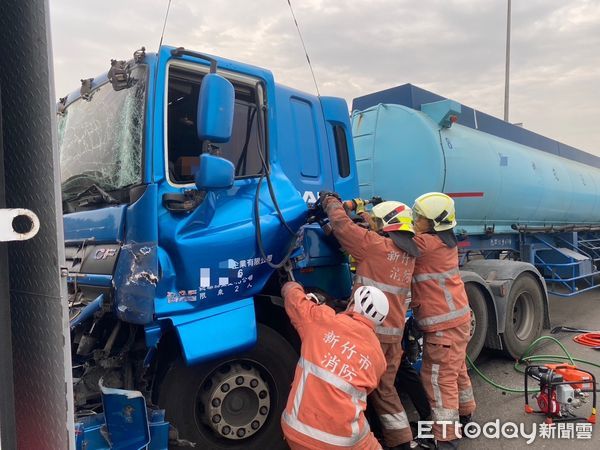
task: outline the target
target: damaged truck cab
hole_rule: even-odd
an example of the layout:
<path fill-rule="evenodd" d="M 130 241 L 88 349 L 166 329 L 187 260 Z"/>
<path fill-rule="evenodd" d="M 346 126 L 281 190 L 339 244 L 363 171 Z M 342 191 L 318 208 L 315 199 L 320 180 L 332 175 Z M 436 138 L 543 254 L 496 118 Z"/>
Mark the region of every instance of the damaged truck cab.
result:
<path fill-rule="evenodd" d="M 99 382 L 110 388 L 140 390 L 148 402 L 166 409 L 167 419 L 178 429 L 181 446 L 187 440 L 207 448 L 283 448 L 279 424 L 296 361 L 297 338 L 282 310 L 278 264 L 293 250 L 298 280 L 340 298 L 349 296 L 352 281 L 347 261 L 339 253 L 337 244 L 316 225 L 306 225 L 307 205 L 322 190 L 335 190 L 347 199 L 359 195 L 347 106 L 342 99 L 313 96 L 275 84 L 270 71 L 165 45 L 156 55 L 138 51 L 131 62 L 113 61 L 109 74 L 82 81 L 82 88 L 59 101 L 59 139 L 71 325 L 75 405 L 77 411 L 101 410 Z"/>

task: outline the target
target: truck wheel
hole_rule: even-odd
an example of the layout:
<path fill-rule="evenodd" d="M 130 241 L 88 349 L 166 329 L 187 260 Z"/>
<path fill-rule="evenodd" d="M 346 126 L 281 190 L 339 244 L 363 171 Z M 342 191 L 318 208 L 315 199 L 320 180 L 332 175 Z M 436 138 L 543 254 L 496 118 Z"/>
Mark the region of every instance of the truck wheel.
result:
<path fill-rule="evenodd" d="M 484 345 L 488 329 L 489 324 L 487 307 L 484 295 L 478 287 L 472 283 L 466 283 L 465 288 L 471 310 L 471 337 L 467 349 L 467 354 L 473 362 L 479 355 Z"/>
<path fill-rule="evenodd" d="M 542 290 L 533 275 L 525 273 L 520 275 L 512 285 L 508 298 L 506 308 L 506 319 L 504 332 L 502 338 L 504 352 L 513 359 L 519 358 L 530 344 L 540 335 L 543 325 L 544 306 Z"/>
<path fill-rule="evenodd" d="M 228 357 L 208 363 L 190 367 L 179 361 L 167 372 L 160 388 L 158 404 L 166 410 L 166 418 L 179 431 L 179 438 L 194 442 L 198 448 L 237 450 L 287 449 L 280 427 L 280 418 L 286 403 L 298 357 L 292 346 L 280 334 L 265 326 L 259 324 L 257 342 L 254 348 L 234 357 Z"/>

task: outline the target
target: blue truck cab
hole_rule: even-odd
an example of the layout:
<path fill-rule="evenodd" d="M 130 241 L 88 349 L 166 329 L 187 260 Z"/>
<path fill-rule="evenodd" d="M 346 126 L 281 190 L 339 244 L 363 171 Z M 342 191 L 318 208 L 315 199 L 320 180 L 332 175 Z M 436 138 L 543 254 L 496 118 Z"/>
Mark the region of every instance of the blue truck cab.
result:
<path fill-rule="evenodd" d="M 334 239 L 325 236 L 317 224 L 305 225 L 310 205 L 322 190 L 335 190 L 345 199 L 359 195 L 348 110 L 345 100 L 311 95 L 276 84 L 270 70 L 163 45 L 157 54 L 138 51 L 130 62 L 114 61 L 108 74 L 82 81 L 82 88 L 58 102 L 59 140 L 71 326 L 75 406 L 78 411 L 101 411 L 99 381 L 109 388 L 141 391 L 149 404 L 164 408 L 182 443 L 186 440 L 205 448 L 285 448 L 278 427 L 297 358 L 297 338 L 283 311 L 280 295 L 281 273 L 275 267 L 292 251 L 296 277 L 304 284 L 338 298 L 348 297 L 352 283 L 349 268 Z M 207 96 L 218 97 L 223 84 L 202 86 L 212 67 L 233 86 L 235 100 L 230 137 L 204 136 L 199 128 Z M 228 113 L 217 105 L 214 114 Z"/>

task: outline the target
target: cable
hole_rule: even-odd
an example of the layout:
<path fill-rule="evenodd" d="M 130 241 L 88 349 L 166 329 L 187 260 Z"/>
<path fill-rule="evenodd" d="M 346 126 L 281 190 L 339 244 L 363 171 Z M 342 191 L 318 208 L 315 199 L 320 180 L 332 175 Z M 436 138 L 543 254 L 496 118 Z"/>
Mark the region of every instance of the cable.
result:
<path fill-rule="evenodd" d="M 157 52 L 158 57 L 156 63 L 156 67 L 160 67 L 160 54 L 161 56 L 160 47 L 162 46 L 164 34 L 166 27 L 167 22 L 171 4 L 171 0 L 169 0 L 164 20 L 163 24 L 163 28 L 161 33 L 161 37 L 159 42 L 159 46 Z M 158 81 L 158 77 L 155 77 L 154 82 L 154 89 L 156 92 Z M 151 163 L 152 167 L 152 173 L 154 173 L 154 160 L 153 158 Z"/>
<path fill-rule="evenodd" d="M 263 152 L 264 145 L 263 144 L 263 124 L 262 119 L 264 118 L 262 105 L 259 104 L 259 99 L 256 95 L 257 109 L 259 111 L 257 123 L 258 127 L 258 151 L 263 169 L 263 173 L 258 184 L 258 189 L 260 189 L 260 185 L 262 181 L 262 178 L 266 178 L 270 195 L 275 207 L 278 216 L 281 222 L 292 236 L 298 234 L 291 229 L 284 218 L 279 206 L 272 184 L 270 176 L 270 169 L 267 164 L 264 157 Z M 256 90 L 258 95 L 258 88 L 261 84 L 260 82 L 256 84 Z M 257 189 L 257 196 L 259 192 Z"/>
<path fill-rule="evenodd" d="M 500 385 L 489 378 L 477 367 L 475 365 L 467 354 L 466 358 L 469 365 L 483 380 L 492 386 L 505 392 L 512 393 L 524 393 L 524 389 L 512 388 Z M 539 392 L 539 390 L 531 390 L 532 393 Z"/>
<path fill-rule="evenodd" d="M 575 365 L 573 358 L 563 344 L 555 338 L 550 336 L 541 336 L 532 342 L 527 348 L 521 357 L 519 361 L 523 361 L 527 360 L 530 356 L 530 352 L 542 341 L 549 340 L 557 344 L 563 351 L 568 358 L 571 364 Z"/>
<path fill-rule="evenodd" d="M 261 150 L 260 152 L 260 157 L 263 168 L 263 174 L 259 182 L 259 186 L 263 178 L 266 178 L 270 196 L 273 202 L 278 216 L 281 222 L 287 230 L 292 236 L 296 234 L 287 223 L 282 213 L 278 204 L 277 198 L 273 188 L 270 176 L 270 173 L 263 155 Z"/>
<path fill-rule="evenodd" d="M 567 361 L 573 365 L 577 362 L 600 368 L 600 364 L 595 363 L 587 360 L 572 357 L 562 343 L 550 336 L 541 336 L 529 345 L 520 359 L 515 362 L 514 366 L 514 370 L 524 375 L 524 371 L 520 366 L 533 362 L 542 364 L 545 363 L 559 363 Z M 549 340 L 555 343 L 562 349 L 565 354 L 564 356 L 558 355 L 530 355 L 534 348 L 538 346 L 541 341 Z M 466 358 L 469 365 L 485 382 L 498 389 L 508 393 L 524 393 L 524 389 L 506 387 L 495 382 L 485 375 L 473 362 L 467 354 Z M 528 390 L 533 393 L 539 392 L 539 390 Z"/>
<path fill-rule="evenodd" d="M 240 157 L 236 165 L 235 172 L 236 176 L 242 175 L 246 175 L 247 162 L 247 158 L 250 140 L 252 133 L 253 124 L 257 109 L 255 105 L 251 110 L 249 109 L 246 126 L 247 128 L 244 144 Z"/>
<path fill-rule="evenodd" d="M 262 240 L 259 205 L 259 198 L 260 188 L 264 176 L 261 176 L 258 182 L 254 205 L 254 210 L 256 222 L 256 237 L 257 243 L 261 256 L 272 269 L 279 269 L 285 266 L 295 248 L 299 233 L 295 233 L 295 236 L 281 261 L 278 263 L 274 263 L 268 260 Z"/>
<path fill-rule="evenodd" d="M 580 334 L 573 338 L 574 341 L 579 344 L 594 348 L 600 348 L 600 332 L 590 332 L 586 333 Z"/>
<path fill-rule="evenodd" d="M 287 0 L 292 16 L 294 22 L 300 39 L 302 44 L 309 67 L 315 86 L 317 92 L 317 96 L 320 97 L 320 93 L 315 75 L 308 53 L 302 34 L 300 30 L 298 22 L 294 13 L 293 6 L 292 8 L 291 0 Z"/>
<path fill-rule="evenodd" d="M 169 0 L 165 16 L 164 20 L 163 27 L 159 44 L 159 50 L 162 45 L 163 41 L 164 34 L 166 27 L 169 13 L 171 4 L 171 0 Z"/>
<path fill-rule="evenodd" d="M 270 178 L 270 171 L 263 154 L 263 129 L 262 125 L 263 113 L 263 109 L 258 96 L 258 88 L 261 84 L 260 82 L 256 84 L 256 100 L 258 115 L 257 126 L 258 124 L 258 153 L 262 164 L 263 172 L 257 184 L 257 188 L 254 201 L 254 210 L 256 225 L 256 240 L 261 256 L 272 269 L 280 269 L 286 265 L 293 252 L 301 230 L 295 233 L 287 223 L 279 206 L 277 200 Z M 260 201 L 260 190 L 262 182 L 266 178 L 270 196 L 275 208 L 280 221 L 294 238 L 281 261 L 278 263 L 274 263 L 268 260 L 262 239 L 260 215 L 259 205 Z"/>

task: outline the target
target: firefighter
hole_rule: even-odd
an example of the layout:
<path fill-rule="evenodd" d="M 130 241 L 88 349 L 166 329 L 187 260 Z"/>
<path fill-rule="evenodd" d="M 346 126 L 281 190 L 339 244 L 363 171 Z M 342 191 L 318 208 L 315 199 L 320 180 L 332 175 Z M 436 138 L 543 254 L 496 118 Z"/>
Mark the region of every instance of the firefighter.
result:
<path fill-rule="evenodd" d="M 434 192 L 425 194 L 416 199 L 413 210 L 417 235 L 414 239 L 421 253 L 416 262 L 413 277 L 411 306 L 418 325 L 424 336 L 423 362 L 421 372 L 422 380 L 432 408 L 433 432 L 440 449 L 457 448 L 460 434 L 455 432 L 454 422 L 468 422 L 475 408 L 475 401 L 465 361 L 467 345 L 470 338 L 470 308 L 459 270 L 457 242 L 453 229 L 456 225 L 454 201 L 445 194 Z M 446 434 L 443 433 L 443 425 L 434 423 L 438 421 L 452 421 L 453 425 L 446 428 Z"/>
<path fill-rule="evenodd" d="M 330 307 L 319 303 L 317 297 L 312 294 L 307 295 L 301 285 L 295 282 L 288 282 L 282 287 L 285 309 L 301 340 L 301 354 L 286 407 L 281 420 L 284 436 L 292 450 L 312 449 L 317 450 L 335 450 L 342 449 L 373 450 L 382 448 L 371 431 L 364 414 L 368 394 L 376 387 L 385 369 L 385 360 L 373 329 L 385 320 L 390 306 L 384 293 L 375 287 L 364 286 L 356 290 L 346 312 L 338 314 Z"/>
<path fill-rule="evenodd" d="M 385 322 L 376 328 L 376 333 L 386 359 L 387 368 L 377 388 L 371 395 L 369 399 L 381 424 L 384 443 L 390 449 L 408 449 L 412 440 L 412 433 L 408 419 L 394 384 L 395 378 L 402 359 L 402 340 L 407 306 L 407 302 L 415 259 L 419 252 L 412 239 L 414 235 L 412 213 L 410 208 L 399 202 L 385 202 L 375 205 L 372 212 L 378 228 L 387 233 L 387 237 L 357 225 L 349 218 L 336 194 L 330 193 L 321 193 L 321 203 L 327 214 L 334 234 L 341 246 L 356 259 L 355 290 L 364 285 L 376 286 L 384 292 L 390 302 L 390 311 Z M 351 209 L 360 214 L 364 213 L 364 202 L 356 198 L 352 203 Z"/>
<path fill-rule="evenodd" d="M 420 375 L 412 365 L 421 357 L 421 347 L 418 340 L 422 338 L 422 334 L 416 325 L 414 318 L 411 316 L 405 323 L 403 336 L 402 340 L 403 352 L 401 363 L 396 376 L 395 383 L 396 388 L 399 393 L 404 394 L 410 398 L 419 416 L 419 420 L 423 421 L 430 420 L 431 412 L 430 404 L 423 386 Z M 373 217 L 367 213 L 360 213 L 361 218 L 365 221 L 369 229 L 385 235 L 381 228 L 381 220 L 375 221 Z M 426 439 L 421 439 L 416 442 L 429 446 L 432 444 Z M 356 209 L 355 205 L 358 200 L 353 200 L 352 207 Z"/>

